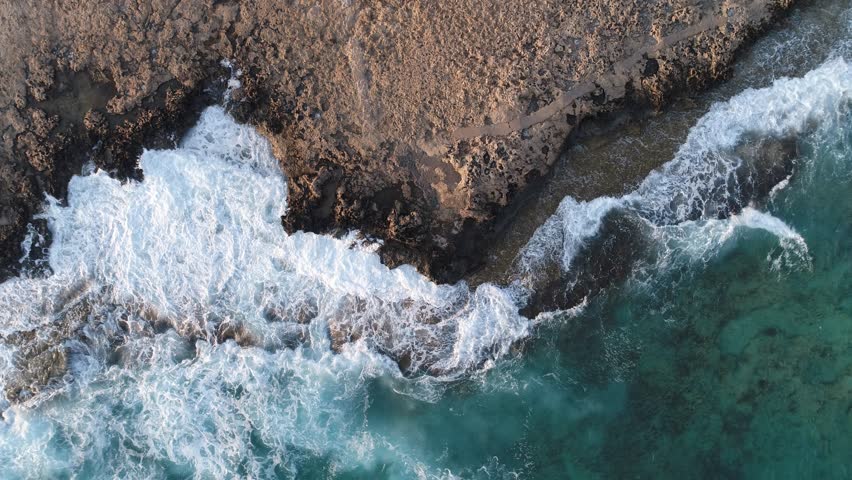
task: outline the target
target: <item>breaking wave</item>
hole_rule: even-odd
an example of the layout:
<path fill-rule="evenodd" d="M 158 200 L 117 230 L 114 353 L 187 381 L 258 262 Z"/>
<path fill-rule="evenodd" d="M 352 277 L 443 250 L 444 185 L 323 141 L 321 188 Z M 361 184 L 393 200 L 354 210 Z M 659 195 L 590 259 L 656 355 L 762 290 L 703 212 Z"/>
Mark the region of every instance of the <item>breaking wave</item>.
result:
<path fill-rule="evenodd" d="M 266 141 L 248 127 L 239 126 L 220 108 L 209 108 L 177 150 L 145 152 L 140 161 L 145 181 L 122 183 L 99 171 L 70 182 L 67 207 L 51 199 L 44 214 L 54 240 L 49 252 L 50 276 L 17 278 L 0 285 L 3 382 L 7 395 L 39 409 L 9 407 L 0 434 L 0 460 L 20 471 L 49 472 L 86 469 L 85 463 L 104 455 L 98 468 L 139 468 L 114 474 L 161 476 L 169 464 L 189 466 L 197 475 L 219 477 L 241 469 L 256 476 L 267 470 L 296 468 L 285 452 L 341 453 L 345 458 L 365 449 L 359 433 L 346 433 L 367 379 L 385 375 L 401 383 L 398 389 L 428 400 L 443 383 L 471 370 L 486 368 L 529 332 L 529 321 L 520 316 L 511 291 L 486 284 L 472 291 L 465 285 L 436 285 L 408 266 L 391 270 L 382 265 L 371 246 L 359 242 L 354 234 L 340 239 L 306 233 L 285 234 L 280 223 L 286 208 L 286 182 Z M 281 458 L 249 458 L 246 448 L 261 443 Z M 131 467 L 118 460 L 125 457 L 159 460 Z M 84 464 L 52 464 L 57 458 L 80 459 Z M 50 456 L 61 445 L 74 454 Z M 120 420 L 111 408 L 128 414 Z M 104 450 L 104 442 L 121 446 Z"/>
<path fill-rule="evenodd" d="M 640 218 L 651 231 L 648 235 L 657 246 L 670 247 L 661 254 L 654 268 L 664 271 L 671 266 L 672 258 L 707 260 L 740 228 L 759 229 L 775 234 L 784 253 L 774 260 L 776 269 L 783 265 L 809 268 L 809 257 L 805 241 L 781 220 L 759 209 L 760 205 L 787 185 L 796 166 L 796 142 L 800 136 L 836 119 L 847 109 L 852 98 L 852 67 L 842 58 L 836 57 L 801 78 L 776 80 L 770 88 L 745 91 L 724 103 L 718 103 L 694 126 L 673 160 L 650 174 L 636 190 L 618 198 L 604 197 L 585 202 L 566 197 L 552 217 L 537 231 L 517 260 L 517 269 L 525 277 L 533 276 L 547 264 L 557 261 L 565 272 L 571 270 L 579 252 L 599 231 L 608 214 L 618 211 Z"/>

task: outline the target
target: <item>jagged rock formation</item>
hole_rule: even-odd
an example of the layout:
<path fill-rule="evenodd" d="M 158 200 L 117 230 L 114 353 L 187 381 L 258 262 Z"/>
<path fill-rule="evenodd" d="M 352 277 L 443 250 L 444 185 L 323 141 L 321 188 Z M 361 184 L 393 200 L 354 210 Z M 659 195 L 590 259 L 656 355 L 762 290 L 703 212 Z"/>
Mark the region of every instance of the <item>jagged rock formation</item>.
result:
<path fill-rule="evenodd" d="M 0 259 L 7 268 L 16 263 L 27 224 L 47 193 L 62 197 L 69 178 L 88 160 L 123 177 L 137 176 L 136 159 L 142 148 L 169 146 L 193 122 L 202 105 L 219 100 L 230 71 L 220 64 L 225 58 L 242 71 L 241 88 L 231 93 L 233 114 L 267 134 L 289 180 L 290 196 L 286 228 L 321 231 L 353 227 L 386 240 L 381 253 L 386 264 L 412 263 L 437 280 L 453 281 L 478 265 L 482 238 L 486 238 L 498 213 L 556 161 L 573 128 L 586 117 L 631 106 L 658 108 L 672 92 L 697 89 L 724 76 L 737 48 L 793 0 L 545 0 L 536 2 L 469 0 L 367 2 L 354 0 L 305 1 L 123 0 L 106 4 L 88 1 L 0 0 L 0 195 Z"/>

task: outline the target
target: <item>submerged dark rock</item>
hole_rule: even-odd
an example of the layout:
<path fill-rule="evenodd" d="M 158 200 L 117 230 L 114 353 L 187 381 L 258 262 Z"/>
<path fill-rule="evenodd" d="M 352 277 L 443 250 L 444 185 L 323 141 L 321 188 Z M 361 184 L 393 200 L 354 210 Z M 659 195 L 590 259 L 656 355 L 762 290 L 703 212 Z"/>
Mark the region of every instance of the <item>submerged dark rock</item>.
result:
<path fill-rule="evenodd" d="M 796 166 L 796 160 L 800 157 L 799 146 L 799 134 L 780 138 L 771 137 L 747 138 L 736 148 L 736 153 L 743 161 L 743 165 L 737 172 L 737 176 L 740 187 L 734 196 L 736 204 L 730 209 L 731 213 L 736 213 L 753 201 L 761 201 L 767 198 L 774 187 L 793 174 Z"/>

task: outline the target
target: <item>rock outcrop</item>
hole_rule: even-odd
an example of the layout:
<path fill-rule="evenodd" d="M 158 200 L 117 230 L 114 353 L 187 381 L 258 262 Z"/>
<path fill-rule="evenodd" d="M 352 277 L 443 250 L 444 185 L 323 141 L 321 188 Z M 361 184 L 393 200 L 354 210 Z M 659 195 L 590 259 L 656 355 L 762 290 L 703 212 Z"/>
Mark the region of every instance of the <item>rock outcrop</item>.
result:
<path fill-rule="evenodd" d="M 0 260 L 8 276 L 21 254 L 20 243 L 46 192 L 62 198 L 68 180 L 87 160 L 124 178 L 139 177 L 135 162 L 142 148 L 166 147 L 176 140 L 204 105 L 220 100 L 228 78 L 240 70 L 240 88 L 229 92 L 233 114 L 268 136 L 289 180 L 289 212 L 284 227 L 324 232 L 352 228 L 383 239 L 382 256 L 387 265 L 410 263 L 439 281 L 455 281 L 481 262 L 479 245 L 491 233 L 498 213 L 556 162 L 572 130 L 586 117 L 625 108 L 659 108 L 673 92 L 699 89 L 725 75 L 737 49 L 793 0 L 543 0 L 538 2 L 465 0 L 367 2 L 355 0 L 292 1 L 174 0 L 98 2 L 70 0 L 60 2 L 0 0 L 0 185 Z"/>

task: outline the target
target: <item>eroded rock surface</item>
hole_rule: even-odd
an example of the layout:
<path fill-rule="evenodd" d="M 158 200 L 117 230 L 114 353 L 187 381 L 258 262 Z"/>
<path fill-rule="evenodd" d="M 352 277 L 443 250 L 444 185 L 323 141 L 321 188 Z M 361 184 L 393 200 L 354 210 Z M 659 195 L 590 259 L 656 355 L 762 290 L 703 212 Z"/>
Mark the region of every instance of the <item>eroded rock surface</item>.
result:
<path fill-rule="evenodd" d="M 387 264 L 412 263 L 436 280 L 451 281 L 474 269 L 481 260 L 478 246 L 489 233 L 499 212 L 557 160 L 570 133 L 585 117 L 630 106 L 660 107 L 672 92 L 695 89 L 724 76 L 737 48 L 793 0 L 593 0 L 528 2 L 483 0 L 399 1 L 303 1 L 123 0 L 106 4 L 72 0 L 60 2 L 0 0 L 0 195 L 0 243 L 3 266 L 15 264 L 27 225 L 46 193 L 62 197 L 68 180 L 88 160 L 122 177 L 137 177 L 136 159 L 142 148 L 169 146 L 193 121 L 201 106 L 219 100 L 230 71 L 220 64 L 225 59 L 242 72 L 241 87 L 230 93 L 233 114 L 267 134 L 289 180 L 289 211 L 286 228 L 322 231 L 353 227 L 386 240 L 381 255 Z"/>

